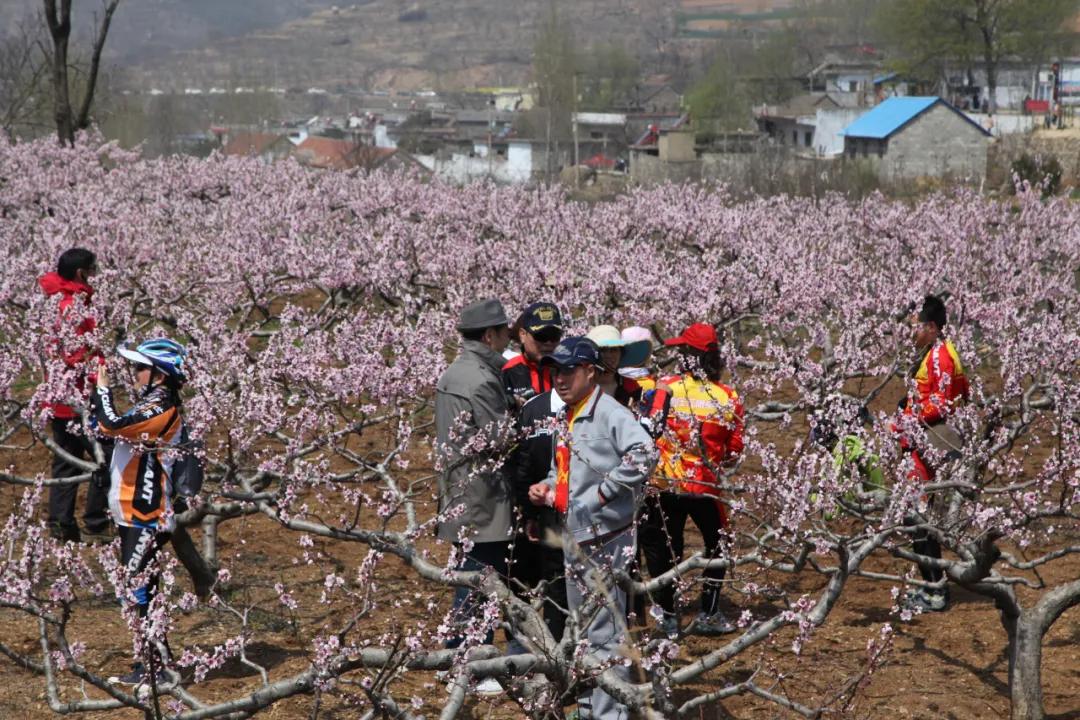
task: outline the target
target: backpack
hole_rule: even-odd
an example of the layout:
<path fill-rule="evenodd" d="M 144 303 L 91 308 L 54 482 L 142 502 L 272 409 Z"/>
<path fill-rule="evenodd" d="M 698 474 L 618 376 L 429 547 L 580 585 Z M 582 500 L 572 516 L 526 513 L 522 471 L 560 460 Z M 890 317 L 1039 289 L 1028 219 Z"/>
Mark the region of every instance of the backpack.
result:
<path fill-rule="evenodd" d="M 182 425 L 179 446 L 180 454 L 174 462 L 172 470 L 172 478 L 174 495 L 187 498 L 194 497 L 200 493 L 204 479 L 204 468 L 202 459 L 204 443 L 200 440 L 190 438 L 186 425 Z"/>

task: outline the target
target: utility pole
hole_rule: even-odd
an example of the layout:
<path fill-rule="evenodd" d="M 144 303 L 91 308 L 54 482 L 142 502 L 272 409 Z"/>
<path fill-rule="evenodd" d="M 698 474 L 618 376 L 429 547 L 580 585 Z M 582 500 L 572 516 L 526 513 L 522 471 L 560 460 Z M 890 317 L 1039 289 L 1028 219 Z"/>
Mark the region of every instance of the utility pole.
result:
<path fill-rule="evenodd" d="M 580 183 L 580 163 L 579 152 L 578 129 L 578 98 L 577 81 L 578 75 L 576 71 L 572 76 L 573 86 L 573 104 L 572 125 L 574 145 L 574 155 L 575 189 L 579 189 Z"/>
<path fill-rule="evenodd" d="M 546 111 L 546 138 L 545 161 L 545 180 L 547 184 L 551 183 L 551 110 L 550 103 L 548 101 Z"/>

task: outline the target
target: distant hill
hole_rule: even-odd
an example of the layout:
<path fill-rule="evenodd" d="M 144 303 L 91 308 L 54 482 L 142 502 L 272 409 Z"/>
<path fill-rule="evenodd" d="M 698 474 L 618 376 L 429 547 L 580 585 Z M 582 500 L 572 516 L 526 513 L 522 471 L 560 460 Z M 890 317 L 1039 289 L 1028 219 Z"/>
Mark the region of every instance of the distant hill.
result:
<path fill-rule="evenodd" d="M 284 23 L 308 16 L 314 11 L 332 6 L 336 0 L 121 0 L 107 45 L 107 54 L 113 61 L 125 64 L 159 56 L 165 53 L 194 48 L 261 29 L 276 27 Z M 0 0 L 0 36 L 20 27 L 20 23 L 36 18 L 41 8 L 41 0 Z M 73 2 L 76 32 L 87 32 L 93 17 L 101 8 L 101 0 L 77 0 Z"/>
<path fill-rule="evenodd" d="M 528 79 L 538 23 L 549 8 L 549 0 L 247 0 L 121 0 L 106 51 L 122 85 L 135 90 L 200 88 L 271 87 L 297 90 L 358 88 L 441 89 L 516 84 Z M 682 65 L 720 37 L 747 38 L 750 33 L 765 31 L 790 17 L 798 0 L 556 0 L 560 16 L 570 21 L 580 46 L 617 41 L 638 55 L 645 70 L 681 73 Z M 16 18 L 38 10 L 40 0 L 0 0 L 0 27 L 13 27 Z M 90 29 L 89 16 L 100 7 L 97 0 L 76 1 L 77 29 Z"/>
<path fill-rule="evenodd" d="M 538 23 L 549 8 L 546 0 L 429 0 L 421 3 L 398 0 L 372 0 L 359 3 L 342 2 L 272 28 L 255 30 L 238 37 L 223 38 L 192 49 L 149 58 L 137 64 L 127 81 L 129 85 L 162 87 L 259 86 L 336 89 L 348 87 L 418 89 L 440 89 L 521 83 L 528 76 Z M 580 43 L 621 42 L 647 59 L 657 54 L 674 34 L 677 0 L 583 0 L 558 4 L 560 14 L 571 22 Z"/>

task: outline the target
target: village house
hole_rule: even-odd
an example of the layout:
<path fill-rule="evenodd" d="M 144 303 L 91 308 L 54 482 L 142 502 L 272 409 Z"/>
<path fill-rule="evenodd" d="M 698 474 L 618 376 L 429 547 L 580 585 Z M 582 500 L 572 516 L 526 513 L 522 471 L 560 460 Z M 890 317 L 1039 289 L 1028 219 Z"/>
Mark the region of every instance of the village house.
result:
<path fill-rule="evenodd" d="M 289 156 L 293 148 L 286 135 L 275 133 L 252 132 L 242 131 L 232 132 L 227 130 L 222 132 L 222 154 L 230 156 L 255 157 L 267 164 Z"/>
<path fill-rule="evenodd" d="M 352 140 L 310 136 L 294 148 L 293 157 L 301 164 L 314 169 L 346 170 L 357 168 L 368 170 L 382 169 L 391 170 L 407 169 L 427 171 L 408 154 L 393 148 L 382 148 L 364 144 Z"/>
<path fill-rule="evenodd" d="M 882 82 L 887 75 L 882 54 L 870 45 L 853 45 L 851 46 L 834 46 L 827 48 L 822 62 L 806 74 L 810 90 L 823 92 L 840 101 L 843 106 L 853 107 L 873 105 L 876 97 L 876 84 Z"/>
<path fill-rule="evenodd" d="M 860 117 L 843 130 L 845 158 L 873 158 L 882 179 L 894 180 L 924 177 L 944 177 L 979 182 L 985 177 L 990 133 L 955 107 L 939 97 L 894 97 L 886 100 Z"/>
<path fill-rule="evenodd" d="M 863 107 L 851 106 L 853 99 L 850 95 L 835 96 L 831 94 L 818 92 L 800 95 L 779 106 L 763 106 L 753 109 L 759 130 L 777 144 L 807 153 L 827 157 L 843 154 L 844 142 L 840 132 L 867 110 Z"/>

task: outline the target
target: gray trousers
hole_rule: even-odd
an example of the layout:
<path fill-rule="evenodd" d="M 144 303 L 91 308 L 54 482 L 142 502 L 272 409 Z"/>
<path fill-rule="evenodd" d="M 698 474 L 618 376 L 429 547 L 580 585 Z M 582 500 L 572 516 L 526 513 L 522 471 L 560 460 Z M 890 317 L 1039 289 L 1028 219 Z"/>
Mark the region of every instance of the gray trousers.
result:
<path fill-rule="evenodd" d="M 636 536 L 635 529 L 632 525 L 617 534 L 580 545 L 582 557 L 576 555 L 570 541 L 564 545 L 568 610 L 572 613 L 578 612 L 590 590 L 601 590 L 593 584 L 600 579 L 613 602 L 618 614 L 613 616 L 610 604 L 604 604 L 594 615 L 583 633 L 590 645 L 592 655 L 602 660 L 620 656 L 620 647 L 625 640 L 627 598 L 626 593 L 613 584 L 614 570 L 628 568 L 634 558 Z M 578 698 L 579 717 L 600 720 L 628 720 L 629 709 L 598 687 Z M 630 667 L 620 665 L 612 669 L 623 680 L 630 681 Z M 592 570 L 592 580 L 587 576 Z"/>

